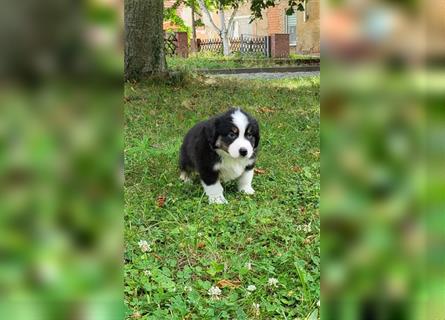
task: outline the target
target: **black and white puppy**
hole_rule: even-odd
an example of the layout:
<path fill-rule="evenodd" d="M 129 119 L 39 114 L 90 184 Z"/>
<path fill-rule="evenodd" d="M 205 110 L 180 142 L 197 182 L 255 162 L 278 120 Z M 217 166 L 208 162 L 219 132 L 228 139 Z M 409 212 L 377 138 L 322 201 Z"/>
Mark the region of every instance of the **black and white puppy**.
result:
<path fill-rule="evenodd" d="M 251 185 L 254 173 L 253 169 L 255 163 L 260 136 L 258 123 L 255 119 L 241 109 L 237 108 L 199 123 L 189 130 L 185 137 L 180 150 L 180 158 L 181 180 L 189 181 L 191 172 L 195 171 L 199 174 L 201 181 L 210 203 L 227 203 L 223 193 L 221 182 L 238 179 L 238 190 L 247 194 L 253 194 L 254 190 Z"/>

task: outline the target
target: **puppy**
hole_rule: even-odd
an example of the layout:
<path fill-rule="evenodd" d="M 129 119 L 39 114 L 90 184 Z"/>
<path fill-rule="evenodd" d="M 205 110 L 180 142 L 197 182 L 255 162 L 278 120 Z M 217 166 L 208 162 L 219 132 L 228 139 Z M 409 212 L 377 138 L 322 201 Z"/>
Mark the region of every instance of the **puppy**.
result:
<path fill-rule="evenodd" d="M 223 193 L 222 182 L 238 179 L 238 190 L 247 194 L 253 194 L 254 190 L 251 185 L 254 173 L 254 168 L 260 136 L 258 123 L 253 117 L 239 108 L 229 110 L 222 114 L 197 124 L 189 130 L 184 139 L 180 151 L 180 166 L 181 174 L 180 178 L 184 181 L 189 181 L 191 172 L 195 171 L 199 174 L 202 185 L 210 203 L 216 203 L 220 204 L 227 203 Z"/>

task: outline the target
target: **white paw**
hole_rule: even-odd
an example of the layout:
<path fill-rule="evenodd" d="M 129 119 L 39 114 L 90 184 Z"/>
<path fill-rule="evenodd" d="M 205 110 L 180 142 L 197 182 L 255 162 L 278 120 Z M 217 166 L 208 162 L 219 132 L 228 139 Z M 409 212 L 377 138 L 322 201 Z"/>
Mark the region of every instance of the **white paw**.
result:
<path fill-rule="evenodd" d="M 217 196 L 209 196 L 209 203 L 212 204 L 227 204 L 228 202 L 223 195 L 219 195 Z"/>
<path fill-rule="evenodd" d="M 180 178 L 184 183 L 188 183 L 191 182 L 191 178 L 189 176 L 186 172 L 181 172 L 180 177 Z"/>
<path fill-rule="evenodd" d="M 255 190 L 250 186 L 244 186 L 240 188 L 239 191 L 242 192 L 243 192 L 250 195 L 255 193 Z"/>

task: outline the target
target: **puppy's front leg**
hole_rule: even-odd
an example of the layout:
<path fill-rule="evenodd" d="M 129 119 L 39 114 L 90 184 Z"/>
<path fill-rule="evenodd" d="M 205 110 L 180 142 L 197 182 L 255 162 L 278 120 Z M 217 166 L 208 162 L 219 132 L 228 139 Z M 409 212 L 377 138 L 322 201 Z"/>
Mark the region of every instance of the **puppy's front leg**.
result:
<path fill-rule="evenodd" d="M 209 199 L 209 203 L 223 204 L 228 203 L 223 194 L 223 188 L 219 180 L 218 180 L 213 184 L 206 184 L 206 182 L 202 180 L 201 180 L 204 190 Z"/>
<path fill-rule="evenodd" d="M 253 167 L 252 169 L 244 171 L 244 172 L 240 177 L 238 181 L 238 190 L 247 194 L 254 194 L 255 191 L 254 190 L 251 185 L 254 173 Z"/>

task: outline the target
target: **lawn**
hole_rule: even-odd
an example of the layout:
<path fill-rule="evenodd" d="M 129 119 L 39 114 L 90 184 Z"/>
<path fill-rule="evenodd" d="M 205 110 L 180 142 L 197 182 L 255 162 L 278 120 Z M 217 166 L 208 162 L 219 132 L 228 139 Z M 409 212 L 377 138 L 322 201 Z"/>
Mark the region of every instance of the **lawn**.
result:
<path fill-rule="evenodd" d="M 319 231 L 320 154 L 319 149 L 319 77 L 274 80 L 192 79 L 181 85 L 171 85 L 160 83 L 126 84 L 125 91 L 125 299 L 128 318 L 155 319 L 318 319 L 320 268 Z M 237 192 L 235 183 L 224 184 L 228 205 L 209 205 L 199 182 L 189 185 L 179 182 L 178 152 L 184 133 L 196 122 L 234 106 L 241 106 L 259 120 L 262 135 L 256 173 L 253 182 L 256 195 L 248 196 Z"/>
<path fill-rule="evenodd" d="M 175 56 L 167 57 L 167 63 L 170 68 L 176 70 L 190 70 L 188 71 L 203 69 L 229 69 L 244 68 L 265 67 L 288 66 L 298 66 L 319 64 L 319 57 L 304 55 L 291 54 L 289 58 L 282 58 L 278 59 L 266 58 L 260 55 L 243 55 L 235 54 L 225 57 L 225 56 L 209 52 L 203 52 L 201 53 L 193 54 L 187 59 Z"/>

